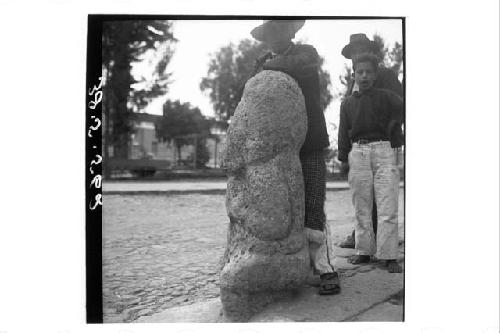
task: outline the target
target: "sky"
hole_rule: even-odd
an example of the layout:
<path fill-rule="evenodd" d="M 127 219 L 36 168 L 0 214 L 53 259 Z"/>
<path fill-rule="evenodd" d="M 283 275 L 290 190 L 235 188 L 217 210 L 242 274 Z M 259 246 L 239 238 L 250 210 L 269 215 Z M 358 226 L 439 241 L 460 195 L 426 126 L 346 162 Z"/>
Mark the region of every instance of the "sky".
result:
<path fill-rule="evenodd" d="M 250 32 L 254 27 L 261 24 L 263 20 L 174 20 L 173 32 L 178 41 L 175 45 L 175 52 L 167 68 L 172 74 L 172 82 L 169 86 L 169 93 L 164 97 L 152 102 L 144 111 L 155 114 L 162 114 L 162 105 L 165 99 L 181 100 L 199 108 L 205 116 L 215 116 L 207 92 L 200 92 L 199 85 L 202 77 L 207 74 L 208 64 L 212 54 L 216 53 L 220 48 L 230 43 L 238 44 L 240 40 L 251 37 Z M 341 87 L 338 77 L 342 74 L 345 64 L 350 65 L 350 61 L 341 56 L 341 50 L 349 41 L 349 35 L 356 33 L 365 33 L 370 39 L 375 32 L 385 39 L 387 45 L 391 46 L 396 42 L 402 43 L 402 22 L 398 19 L 386 19 L 384 20 L 307 20 L 302 29 L 297 32 L 295 39 L 313 45 L 325 60 L 324 67 L 330 74 L 332 84 L 331 88 L 332 94 Z M 330 136 L 336 135 L 333 124 L 338 124 L 340 101 L 333 99 L 325 113 L 327 125 Z M 143 63 L 136 66 L 134 70 L 138 73 L 148 70 L 149 59 L 146 59 Z"/>

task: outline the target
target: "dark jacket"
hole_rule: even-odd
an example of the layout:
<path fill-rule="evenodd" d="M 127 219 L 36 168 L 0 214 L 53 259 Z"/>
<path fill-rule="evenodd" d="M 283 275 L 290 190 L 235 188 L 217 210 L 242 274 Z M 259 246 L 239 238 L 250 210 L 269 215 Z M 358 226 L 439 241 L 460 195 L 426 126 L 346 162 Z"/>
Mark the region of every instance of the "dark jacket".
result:
<path fill-rule="evenodd" d="M 401 127 L 404 121 L 404 109 L 403 100 L 390 90 L 373 88 L 365 92 L 355 92 L 344 100 L 341 105 L 340 114 L 340 120 L 338 136 L 338 158 L 340 161 L 347 162 L 349 153 L 352 147 L 352 143 L 360 139 L 368 139 L 390 141 L 393 148 L 402 147 L 404 140 Z"/>
<path fill-rule="evenodd" d="M 301 89 L 305 99 L 305 103 L 308 121 L 308 128 L 305 140 L 300 152 L 301 155 L 316 151 L 320 151 L 329 146 L 329 142 L 325 119 L 323 112 L 320 106 L 320 93 L 318 67 L 319 65 L 319 57 L 317 52 L 313 46 L 304 44 L 293 45 L 283 54 L 275 57 L 264 62 L 263 69 L 268 70 L 276 70 L 286 73 L 295 79 Z"/>
<path fill-rule="evenodd" d="M 394 71 L 383 66 L 379 66 L 377 72 L 376 79 L 372 88 L 385 89 L 392 91 L 398 95 L 399 97 L 403 98 L 403 89 L 402 85 L 398 79 L 397 75 Z M 352 80 L 348 88 L 347 96 L 351 96 L 354 85 L 354 80 Z"/>

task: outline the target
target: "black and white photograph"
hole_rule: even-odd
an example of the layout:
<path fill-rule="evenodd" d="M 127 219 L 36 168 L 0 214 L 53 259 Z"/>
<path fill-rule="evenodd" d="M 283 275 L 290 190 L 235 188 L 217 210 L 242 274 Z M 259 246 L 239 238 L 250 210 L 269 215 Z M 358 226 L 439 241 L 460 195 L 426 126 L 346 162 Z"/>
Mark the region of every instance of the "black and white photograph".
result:
<path fill-rule="evenodd" d="M 282 17 L 267 19 L 241 17 L 163 18 L 105 17 L 90 17 L 89 24 L 98 24 L 102 39 L 102 78 L 89 91 L 90 105 L 99 104 L 103 113 L 92 119 L 89 136 L 98 124 L 101 131 L 102 154 L 92 161 L 102 166 L 102 174 L 91 177 L 102 182 L 102 191 L 90 206 L 102 205 L 102 322 L 107 323 L 182 322 L 281 322 L 404 321 L 404 192 L 405 117 L 404 96 L 404 18 L 296 18 Z M 99 236 L 90 231 L 87 240 Z"/>
<path fill-rule="evenodd" d="M 2 214 L 0 225 L 0 333 L 109 333 L 213 333 L 329 333 L 499 333 L 500 177 L 499 1 L 422 1 L 236 0 L 87 0 L 5 0 L 0 2 L 2 121 Z"/>

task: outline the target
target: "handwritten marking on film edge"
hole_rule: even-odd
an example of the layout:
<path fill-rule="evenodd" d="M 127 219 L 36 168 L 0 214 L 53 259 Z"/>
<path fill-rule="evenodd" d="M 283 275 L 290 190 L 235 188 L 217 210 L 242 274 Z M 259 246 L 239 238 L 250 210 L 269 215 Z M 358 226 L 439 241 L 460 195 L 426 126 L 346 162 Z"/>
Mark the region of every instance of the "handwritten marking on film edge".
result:
<path fill-rule="evenodd" d="M 93 100 L 89 102 L 88 106 L 90 110 L 95 110 L 97 106 L 102 100 L 102 75 L 99 79 L 99 84 L 96 86 L 95 84 L 89 91 L 89 96 L 93 96 Z M 88 132 L 88 138 L 93 138 L 92 133 L 100 128 L 101 124 L 101 120 L 96 116 L 90 116 L 94 121 L 93 125 L 89 127 Z M 93 187 L 100 190 L 102 183 L 102 177 L 100 174 L 96 174 L 93 178 L 89 185 L 89 189 Z M 99 193 L 94 196 L 94 202 L 91 201 L 89 204 L 89 210 L 95 210 L 97 206 L 102 205 L 102 195 Z M 94 159 L 90 162 L 89 171 L 93 176 L 94 174 L 93 166 L 98 165 L 102 162 L 102 156 L 98 154 L 95 154 Z M 95 149 L 98 147 L 94 145 L 93 148 Z"/>
<path fill-rule="evenodd" d="M 102 161 L 102 157 L 100 155 L 96 154 L 96 156 L 94 156 L 98 159 L 97 160 L 93 159 L 90 163 L 90 165 L 89 170 L 92 175 L 94 174 L 94 170 L 92 169 L 93 165 L 97 165 L 101 163 Z"/>
<path fill-rule="evenodd" d="M 95 86 L 90 89 L 89 90 L 89 96 L 93 96 L 95 98 L 94 99 L 90 101 L 88 106 L 91 110 L 95 110 L 97 106 L 102 100 L 102 90 L 100 90 L 102 87 L 102 77 L 99 77 L 99 84 L 98 86 L 94 85 Z M 98 117 L 94 116 L 91 116 L 95 123 L 92 127 L 91 125 L 88 132 L 88 137 L 92 137 L 92 131 L 96 131 L 101 125 L 101 121 Z"/>

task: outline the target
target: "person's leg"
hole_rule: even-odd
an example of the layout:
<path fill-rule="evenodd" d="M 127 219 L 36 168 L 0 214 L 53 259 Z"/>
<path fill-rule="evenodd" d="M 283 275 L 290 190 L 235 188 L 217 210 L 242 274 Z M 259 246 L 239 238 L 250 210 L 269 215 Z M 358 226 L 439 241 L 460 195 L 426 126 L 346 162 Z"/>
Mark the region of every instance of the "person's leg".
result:
<path fill-rule="evenodd" d="M 331 238 L 328 224 L 325 224 L 325 231 L 323 232 L 316 230 L 305 228 L 309 244 L 309 251 L 312 264 L 315 270 L 319 273 L 320 277 L 319 288 L 318 293 L 321 295 L 332 295 L 340 293 L 340 285 L 339 276 L 333 266 L 333 251 L 331 245 Z"/>
<path fill-rule="evenodd" d="M 346 237 L 347 238 L 338 245 L 338 246 L 342 248 L 355 248 L 355 229 L 353 229 L 352 233 Z M 377 232 L 378 221 L 377 218 L 377 208 L 375 199 L 375 197 L 373 201 L 372 216 L 372 225 L 375 238 L 376 238 Z"/>
<path fill-rule="evenodd" d="M 355 144 L 352 149 L 349 155 L 349 183 L 352 191 L 355 214 L 355 245 L 357 256 L 350 261 L 355 264 L 360 263 L 367 262 L 370 256 L 374 254 L 376 249 L 373 231 L 372 222 L 373 186 L 373 176 L 371 164 L 371 155 L 369 146 L 361 146 Z"/>
<path fill-rule="evenodd" d="M 319 293 L 322 295 L 328 295 L 340 292 L 340 287 L 338 275 L 335 271 L 332 263 L 333 259 L 329 246 L 330 239 L 327 233 L 326 218 L 324 211 L 324 205 L 326 194 L 326 167 L 323 152 L 315 152 L 301 157 L 302 170 L 304 178 L 305 200 L 305 226 L 306 236 L 308 240 L 311 260 L 313 266 L 320 275 L 321 279 Z"/>
<path fill-rule="evenodd" d="M 323 232 L 325 229 L 325 225 L 326 217 L 324 211 L 324 205 L 326 194 L 326 166 L 323 153 L 324 152 L 321 151 L 317 152 L 312 152 L 306 155 L 301 155 L 300 158 L 304 182 L 305 202 L 305 227 Z"/>
<path fill-rule="evenodd" d="M 396 165 L 395 160 L 394 152 L 389 143 L 378 145 L 374 147 L 375 167 L 375 178 L 374 182 L 375 194 L 378 210 L 378 218 L 377 253 L 377 258 L 385 261 L 390 272 L 400 272 L 401 268 L 397 262 L 398 240 L 398 205 L 399 183 L 399 171 Z"/>
<path fill-rule="evenodd" d="M 319 274 L 332 273 L 335 271 L 332 263 L 333 261 L 333 257 L 331 252 L 329 249 L 329 245 L 330 239 L 327 231 L 321 231 L 308 228 L 305 228 L 306 237 L 308 241 L 309 247 L 309 251 L 312 264 L 314 268 Z"/>

